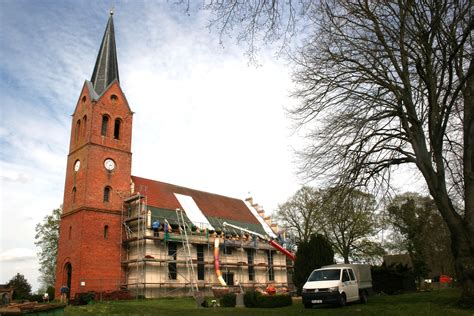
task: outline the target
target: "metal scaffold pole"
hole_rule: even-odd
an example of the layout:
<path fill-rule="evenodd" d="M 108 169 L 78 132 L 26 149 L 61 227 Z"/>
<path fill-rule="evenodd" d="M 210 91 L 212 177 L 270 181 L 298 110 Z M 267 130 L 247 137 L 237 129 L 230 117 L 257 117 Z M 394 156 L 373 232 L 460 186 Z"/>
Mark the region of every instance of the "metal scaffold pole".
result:
<path fill-rule="evenodd" d="M 194 271 L 194 268 L 192 260 L 192 254 L 187 231 L 188 226 L 185 220 L 184 215 L 184 211 L 180 209 L 176 209 L 176 213 L 178 221 L 179 228 L 181 236 L 182 245 L 183 245 L 186 266 L 187 270 L 187 274 L 190 285 L 190 291 L 192 296 L 195 297 L 199 290 L 197 282 Z"/>

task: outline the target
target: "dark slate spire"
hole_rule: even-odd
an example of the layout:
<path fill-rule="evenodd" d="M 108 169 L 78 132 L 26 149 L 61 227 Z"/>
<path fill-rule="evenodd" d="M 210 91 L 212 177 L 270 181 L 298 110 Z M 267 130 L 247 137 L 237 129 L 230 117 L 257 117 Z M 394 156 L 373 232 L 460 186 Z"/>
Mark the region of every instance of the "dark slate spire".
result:
<path fill-rule="evenodd" d="M 115 39 L 113 20 L 113 12 L 111 9 L 110 15 L 97 58 L 91 80 L 91 82 L 97 94 L 101 95 L 108 85 L 116 79 L 119 81 L 119 77 Z"/>

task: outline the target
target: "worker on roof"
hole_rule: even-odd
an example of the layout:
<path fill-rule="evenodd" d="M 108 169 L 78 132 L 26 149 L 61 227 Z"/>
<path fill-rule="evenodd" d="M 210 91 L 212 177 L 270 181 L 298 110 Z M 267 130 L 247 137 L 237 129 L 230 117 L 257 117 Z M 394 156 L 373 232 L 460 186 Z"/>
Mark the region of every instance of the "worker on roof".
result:
<path fill-rule="evenodd" d="M 152 224 L 152 230 L 154 231 L 154 235 L 156 236 L 160 233 L 158 233 L 160 226 L 160 224 L 159 220 L 155 219 Z"/>

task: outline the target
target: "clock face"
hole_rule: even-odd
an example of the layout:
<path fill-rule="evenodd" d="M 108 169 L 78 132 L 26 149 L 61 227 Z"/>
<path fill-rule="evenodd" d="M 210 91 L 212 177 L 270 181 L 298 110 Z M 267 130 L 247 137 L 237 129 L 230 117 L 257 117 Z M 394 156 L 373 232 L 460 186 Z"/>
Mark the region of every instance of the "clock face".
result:
<path fill-rule="evenodd" d="M 104 167 L 109 171 L 111 171 L 115 169 L 115 162 L 111 159 L 106 159 L 104 162 Z"/>
<path fill-rule="evenodd" d="M 74 165 L 74 170 L 77 172 L 80 168 L 80 162 L 81 161 L 77 160 Z"/>

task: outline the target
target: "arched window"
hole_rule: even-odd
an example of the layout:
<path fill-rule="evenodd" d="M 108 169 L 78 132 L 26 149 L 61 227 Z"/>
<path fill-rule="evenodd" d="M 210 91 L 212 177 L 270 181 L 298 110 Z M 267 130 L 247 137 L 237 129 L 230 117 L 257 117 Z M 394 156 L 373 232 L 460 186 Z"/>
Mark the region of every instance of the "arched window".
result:
<path fill-rule="evenodd" d="M 118 97 L 116 95 L 112 94 L 110 97 L 110 99 L 112 103 L 113 104 L 115 105 L 118 100 Z"/>
<path fill-rule="evenodd" d="M 86 96 L 83 96 L 82 99 L 82 103 L 85 103 L 86 101 Z"/>
<path fill-rule="evenodd" d="M 106 225 L 104 227 L 103 236 L 104 234 L 104 239 L 107 239 L 108 237 L 108 233 L 109 227 L 110 226 Z"/>
<path fill-rule="evenodd" d="M 76 124 L 75 135 L 75 142 L 77 143 L 78 140 L 80 135 L 80 131 L 81 123 L 79 119 Z"/>
<path fill-rule="evenodd" d="M 76 200 L 76 187 L 73 187 L 72 192 L 72 203 L 74 204 Z"/>
<path fill-rule="evenodd" d="M 107 136 L 107 134 L 109 118 L 107 115 L 103 115 L 102 117 L 102 121 L 101 134 L 103 136 Z"/>
<path fill-rule="evenodd" d="M 83 127 L 82 128 L 82 137 L 85 137 L 86 135 L 87 122 L 87 118 L 86 114 L 83 118 L 82 123 Z"/>
<path fill-rule="evenodd" d="M 103 202 L 109 202 L 110 198 L 110 196 L 111 188 L 108 186 L 107 185 L 104 189 Z"/>
<path fill-rule="evenodd" d="M 65 264 L 64 269 L 63 279 L 62 284 L 66 285 L 69 289 L 71 288 L 72 270 L 72 266 L 69 262 Z M 66 295 L 68 299 L 69 298 L 70 292 L 69 291 Z"/>
<path fill-rule="evenodd" d="M 69 229 L 68 235 L 68 239 L 71 240 L 72 234 L 72 226 L 70 226 Z"/>
<path fill-rule="evenodd" d="M 114 139 L 118 139 L 120 138 L 120 134 L 121 120 L 117 118 L 115 121 L 114 128 Z"/>

